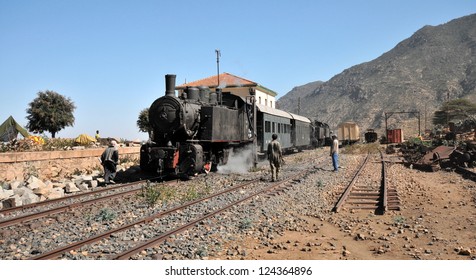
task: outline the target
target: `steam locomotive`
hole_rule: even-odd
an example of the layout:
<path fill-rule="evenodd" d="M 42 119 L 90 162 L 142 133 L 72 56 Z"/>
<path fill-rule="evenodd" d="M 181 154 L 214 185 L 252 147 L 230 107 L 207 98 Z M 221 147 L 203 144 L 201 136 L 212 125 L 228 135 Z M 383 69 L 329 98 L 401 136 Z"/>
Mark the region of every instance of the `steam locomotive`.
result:
<path fill-rule="evenodd" d="M 314 146 L 321 146 L 328 141 L 329 133 L 328 125 L 317 122 L 313 122 L 308 118 L 252 102 L 254 93 L 251 89 L 250 96 L 245 98 L 232 94 L 224 93 L 218 88 L 214 93 L 207 87 L 194 88 L 188 88 L 179 96 L 175 96 L 175 83 L 176 75 L 169 74 L 165 76 L 166 88 L 165 95 L 155 100 L 149 108 L 149 122 L 152 129 L 149 142 L 141 146 L 140 155 L 140 166 L 142 170 L 147 171 L 157 172 L 159 176 L 176 175 L 188 176 L 205 171 L 214 171 L 218 165 L 226 164 L 230 153 L 233 149 L 245 147 L 249 145 L 256 148 L 257 155 L 264 156 L 267 151 L 267 146 L 271 139 L 272 134 L 277 134 L 284 151 L 300 150 Z"/>

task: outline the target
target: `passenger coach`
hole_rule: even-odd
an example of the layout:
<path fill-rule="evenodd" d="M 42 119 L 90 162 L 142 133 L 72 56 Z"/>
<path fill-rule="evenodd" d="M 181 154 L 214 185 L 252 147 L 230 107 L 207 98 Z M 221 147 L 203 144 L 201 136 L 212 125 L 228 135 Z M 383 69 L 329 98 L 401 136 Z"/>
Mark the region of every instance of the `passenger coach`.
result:
<path fill-rule="evenodd" d="M 260 152 L 262 155 L 266 155 L 268 144 L 271 142 L 272 134 L 276 134 L 284 152 L 289 152 L 295 150 L 301 151 L 301 150 L 310 146 L 311 130 L 311 122 L 308 118 L 273 108 L 258 104 L 256 104 L 257 110 L 257 141 Z"/>

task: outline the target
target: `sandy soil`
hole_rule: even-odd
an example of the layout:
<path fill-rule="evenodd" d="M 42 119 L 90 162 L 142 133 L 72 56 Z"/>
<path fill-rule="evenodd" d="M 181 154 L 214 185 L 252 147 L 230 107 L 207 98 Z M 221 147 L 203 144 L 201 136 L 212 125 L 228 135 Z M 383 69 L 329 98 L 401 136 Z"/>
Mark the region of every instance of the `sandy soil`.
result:
<path fill-rule="evenodd" d="M 416 259 L 431 260 L 467 260 L 476 259 L 476 183 L 456 173 L 443 170 L 436 172 L 424 172 L 408 168 L 400 164 L 393 164 L 389 170 L 389 183 L 396 186 L 401 202 L 402 207 L 400 211 L 390 211 L 382 215 L 376 215 L 373 211 L 363 210 L 344 210 L 337 213 L 330 213 L 324 218 L 300 217 L 308 221 L 308 228 L 298 232 L 288 231 L 282 236 L 277 236 L 269 246 L 263 246 L 251 238 L 244 243 L 248 253 L 245 259 L 252 260 L 412 260 Z"/>

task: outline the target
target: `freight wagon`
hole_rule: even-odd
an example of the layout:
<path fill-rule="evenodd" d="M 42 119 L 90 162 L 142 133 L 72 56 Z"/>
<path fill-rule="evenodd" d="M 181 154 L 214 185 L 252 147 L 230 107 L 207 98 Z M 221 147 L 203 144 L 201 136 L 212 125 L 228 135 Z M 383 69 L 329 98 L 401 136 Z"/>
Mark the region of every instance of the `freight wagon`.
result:
<path fill-rule="evenodd" d="M 337 136 L 340 143 L 344 145 L 351 144 L 355 143 L 360 141 L 360 133 L 359 126 L 354 122 L 344 122 L 338 125 Z"/>

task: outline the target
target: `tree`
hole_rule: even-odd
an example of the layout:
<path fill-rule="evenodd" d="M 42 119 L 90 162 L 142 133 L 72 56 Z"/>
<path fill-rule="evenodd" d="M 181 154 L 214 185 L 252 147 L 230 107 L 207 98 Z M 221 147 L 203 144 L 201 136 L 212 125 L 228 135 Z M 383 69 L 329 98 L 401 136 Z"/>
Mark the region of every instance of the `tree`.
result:
<path fill-rule="evenodd" d="M 140 132 L 145 132 L 149 134 L 149 137 L 152 130 L 149 120 L 149 108 L 145 108 L 139 113 L 139 117 L 137 121 L 137 125 L 139 129 Z"/>
<path fill-rule="evenodd" d="M 440 124 L 445 126 L 449 122 L 453 122 L 462 120 L 469 119 L 475 120 L 476 112 L 476 104 L 472 103 L 468 100 L 464 99 L 456 99 L 444 103 L 439 110 L 434 113 L 433 119 L 433 123 L 436 125 Z"/>
<path fill-rule="evenodd" d="M 29 105 L 30 107 L 26 110 L 27 114 L 28 124 L 25 126 L 31 131 L 41 133 L 45 131 L 51 132 L 52 138 L 55 138 L 56 133 L 66 127 L 73 125 L 75 119 L 73 113 L 76 108 L 73 102 L 68 98 L 61 95 L 56 92 L 48 90 L 44 92 L 38 92 L 38 97 L 33 100 Z"/>

